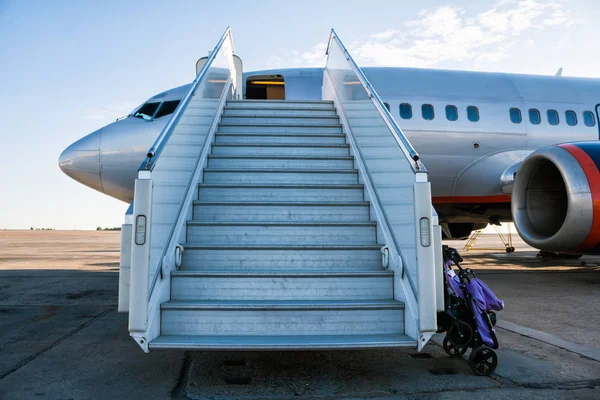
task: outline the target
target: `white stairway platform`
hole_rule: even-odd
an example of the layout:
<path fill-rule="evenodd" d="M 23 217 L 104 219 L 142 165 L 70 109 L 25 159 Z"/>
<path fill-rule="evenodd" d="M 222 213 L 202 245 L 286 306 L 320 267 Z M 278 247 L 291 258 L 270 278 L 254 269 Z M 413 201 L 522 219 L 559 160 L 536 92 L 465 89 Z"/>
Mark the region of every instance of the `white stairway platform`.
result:
<path fill-rule="evenodd" d="M 371 215 L 371 204 L 367 201 L 335 108 L 331 102 L 291 101 L 229 101 L 224 110 L 193 205 L 192 220 L 187 221 L 185 249 L 180 269 L 172 272 L 170 300 L 161 304 L 161 335 L 149 343 L 150 349 L 257 350 L 363 349 L 416 346 L 416 341 L 405 335 L 404 304 L 394 299 L 394 274 L 382 267 L 377 225 Z M 180 150 L 186 154 L 194 152 L 184 145 Z M 180 161 L 177 168 L 188 165 Z"/>

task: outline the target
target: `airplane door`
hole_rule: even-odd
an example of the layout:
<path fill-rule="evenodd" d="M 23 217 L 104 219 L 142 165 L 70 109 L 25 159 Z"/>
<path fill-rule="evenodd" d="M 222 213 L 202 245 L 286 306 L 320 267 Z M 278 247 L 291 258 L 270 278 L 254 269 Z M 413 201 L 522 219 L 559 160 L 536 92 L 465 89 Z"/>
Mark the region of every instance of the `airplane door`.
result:
<path fill-rule="evenodd" d="M 599 131 L 599 140 L 600 138 L 600 104 L 598 104 L 595 106 L 596 120 Z"/>

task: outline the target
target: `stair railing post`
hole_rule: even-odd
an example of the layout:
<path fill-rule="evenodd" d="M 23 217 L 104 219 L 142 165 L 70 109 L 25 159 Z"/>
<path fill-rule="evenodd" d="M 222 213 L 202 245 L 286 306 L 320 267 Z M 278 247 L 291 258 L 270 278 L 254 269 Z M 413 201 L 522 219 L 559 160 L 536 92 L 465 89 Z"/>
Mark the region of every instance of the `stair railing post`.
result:
<path fill-rule="evenodd" d="M 443 312 L 445 308 L 444 299 L 445 301 L 444 290 L 444 276 L 445 272 L 443 268 L 444 263 L 443 259 L 442 244 L 442 230 L 439 221 L 438 215 L 434 207 L 432 205 L 433 224 L 432 241 L 434 248 L 435 263 L 434 264 L 434 270 L 436 293 L 436 312 Z"/>
<path fill-rule="evenodd" d="M 121 227 L 120 265 L 119 266 L 119 283 L 118 306 L 118 312 L 129 312 L 130 288 L 131 254 L 132 244 L 133 203 L 131 204 L 126 213 L 124 222 Z"/>
<path fill-rule="evenodd" d="M 150 235 L 152 200 L 152 184 L 151 173 L 148 171 L 140 171 L 138 178 L 135 182 L 134 205 L 132 227 L 131 269 L 130 274 L 129 329 L 131 333 L 141 333 L 146 332 L 148 325 L 148 306 L 150 246 Z"/>
<path fill-rule="evenodd" d="M 427 173 L 417 173 L 414 185 L 415 218 L 416 222 L 417 277 L 417 295 L 419 327 L 418 347 L 419 352 L 437 330 L 437 324 L 436 277 L 436 258 L 435 254 L 436 236 L 434 231 L 430 184 L 427 180 Z"/>

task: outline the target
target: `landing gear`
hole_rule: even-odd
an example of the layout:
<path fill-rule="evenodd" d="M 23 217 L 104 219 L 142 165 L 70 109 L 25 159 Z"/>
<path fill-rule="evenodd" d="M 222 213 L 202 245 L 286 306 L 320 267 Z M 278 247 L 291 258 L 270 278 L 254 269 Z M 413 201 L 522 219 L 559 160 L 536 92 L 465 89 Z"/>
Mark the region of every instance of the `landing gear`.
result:
<path fill-rule="evenodd" d="M 499 229 L 500 223 L 491 224 L 494 228 L 498 236 L 502 242 L 504 246 L 504 250 L 508 253 L 512 253 L 516 250 L 512 242 L 512 234 L 510 229 L 510 225 L 506 225 L 507 231 L 506 235 Z M 472 249 L 480 236 L 483 232 L 483 228 L 472 232 L 463 248 L 463 251 L 468 251 Z M 481 250 L 501 250 L 496 248 L 478 248 Z"/>
<path fill-rule="evenodd" d="M 473 349 L 469 357 L 469 364 L 476 375 L 484 376 L 488 376 L 493 373 L 497 366 L 498 360 L 497 355 L 494 350 L 486 346 L 479 346 Z"/>

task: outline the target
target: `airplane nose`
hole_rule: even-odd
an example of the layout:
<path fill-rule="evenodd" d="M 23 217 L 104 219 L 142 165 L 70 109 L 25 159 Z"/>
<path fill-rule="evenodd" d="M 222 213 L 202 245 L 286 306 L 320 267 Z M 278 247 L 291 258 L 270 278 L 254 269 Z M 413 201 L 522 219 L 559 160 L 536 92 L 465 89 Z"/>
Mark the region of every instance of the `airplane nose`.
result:
<path fill-rule="evenodd" d="M 86 136 L 70 145 L 63 151 L 59 157 L 59 167 L 64 173 L 73 179 L 87 186 L 99 191 L 103 192 L 100 171 L 100 143 L 102 128 Z"/>

